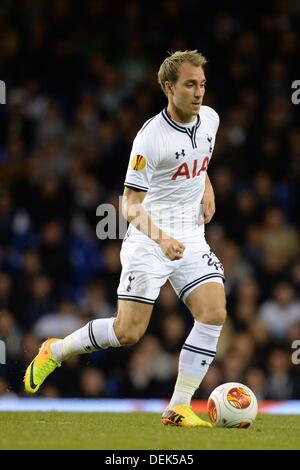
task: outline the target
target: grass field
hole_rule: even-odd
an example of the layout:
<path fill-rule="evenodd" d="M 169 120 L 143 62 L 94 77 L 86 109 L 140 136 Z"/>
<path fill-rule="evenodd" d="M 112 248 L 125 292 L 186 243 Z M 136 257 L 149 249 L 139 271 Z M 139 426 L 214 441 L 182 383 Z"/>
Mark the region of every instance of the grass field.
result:
<path fill-rule="evenodd" d="M 258 416 L 254 424 L 248 429 L 189 429 L 170 427 L 166 427 L 160 424 L 160 415 L 152 413 L 133 413 L 127 414 L 105 413 L 101 414 L 93 413 L 77 413 L 1 412 L 0 417 L 0 449 L 103 449 L 107 450 L 128 449 L 190 450 L 201 449 L 300 449 L 300 416 L 287 416 L 262 414 Z"/>

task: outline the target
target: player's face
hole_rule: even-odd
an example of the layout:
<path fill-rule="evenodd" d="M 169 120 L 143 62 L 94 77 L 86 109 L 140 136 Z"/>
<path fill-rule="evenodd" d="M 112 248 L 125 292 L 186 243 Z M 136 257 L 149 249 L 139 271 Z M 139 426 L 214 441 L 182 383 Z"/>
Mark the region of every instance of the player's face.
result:
<path fill-rule="evenodd" d="M 173 84 L 170 98 L 178 113 L 179 114 L 191 119 L 198 114 L 202 103 L 205 91 L 205 83 L 206 81 L 204 72 L 202 67 L 197 67 L 187 63 L 183 63 L 180 68 L 178 74 L 178 78 L 175 84 Z"/>

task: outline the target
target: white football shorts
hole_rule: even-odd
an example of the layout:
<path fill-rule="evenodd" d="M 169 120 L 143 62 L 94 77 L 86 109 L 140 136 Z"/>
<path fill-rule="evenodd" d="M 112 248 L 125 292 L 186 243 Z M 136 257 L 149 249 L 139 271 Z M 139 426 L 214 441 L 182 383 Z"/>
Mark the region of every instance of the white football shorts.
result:
<path fill-rule="evenodd" d="M 120 254 L 122 266 L 122 270 L 118 290 L 118 299 L 153 304 L 159 295 L 160 289 L 168 279 L 179 297 L 184 302 L 191 291 L 201 284 L 209 282 L 215 282 L 223 284 L 225 279 L 223 266 L 214 253 L 200 244 L 189 244 L 186 248 L 182 259 L 173 261 L 166 257 L 158 245 L 150 240 L 146 242 L 133 240 L 129 237 L 124 240 Z"/>

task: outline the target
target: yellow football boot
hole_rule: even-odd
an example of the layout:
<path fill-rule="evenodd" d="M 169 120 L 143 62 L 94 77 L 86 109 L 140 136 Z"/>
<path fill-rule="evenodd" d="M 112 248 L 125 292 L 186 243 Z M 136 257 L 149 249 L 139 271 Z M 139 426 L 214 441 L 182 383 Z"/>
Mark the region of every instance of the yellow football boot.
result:
<path fill-rule="evenodd" d="M 51 352 L 50 346 L 54 342 L 61 340 L 57 338 L 50 338 L 44 342 L 41 346 L 37 355 L 27 368 L 24 378 L 25 389 L 27 393 L 33 394 L 37 392 L 40 387 L 49 374 L 53 372 L 56 368 L 61 366 L 61 362 L 60 364 Z"/>
<path fill-rule="evenodd" d="M 164 425 L 169 425 L 185 427 L 193 428 L 194 427 L 204 427 L 211 428 L 212 424 L 208 422 L 203 420 L 196 415 L 192 409 L 190 405 L 184 404 L 182 405 L 178 405 L 172 408 L 167 408 L 164 412 L 162 416 L 161 421 Z"/>

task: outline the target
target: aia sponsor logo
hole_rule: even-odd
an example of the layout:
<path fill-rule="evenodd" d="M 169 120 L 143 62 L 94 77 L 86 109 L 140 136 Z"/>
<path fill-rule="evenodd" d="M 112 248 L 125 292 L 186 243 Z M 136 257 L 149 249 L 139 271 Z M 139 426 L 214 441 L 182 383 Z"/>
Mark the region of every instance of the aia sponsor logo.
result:
<path fill-rule="evenodd" d="M 188 179 L 198 177 L 202 174 L 200 173 L 203 172 L 207 171 L 209 161 L 209 157 L 207 156 L 203 159 L 202 163 L 198 160 L 194 160 L 192 164 L 191 163 L 189 167 L 189 164 L 185 162 L 180 165 L 172 176 L 171 179 L 175 181 L 176 181 L 177 178 L 182 177 Z"/>

